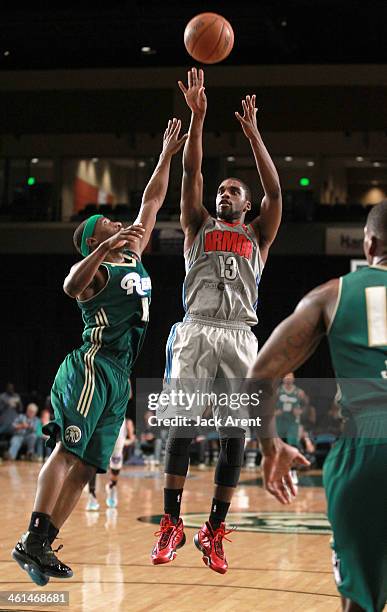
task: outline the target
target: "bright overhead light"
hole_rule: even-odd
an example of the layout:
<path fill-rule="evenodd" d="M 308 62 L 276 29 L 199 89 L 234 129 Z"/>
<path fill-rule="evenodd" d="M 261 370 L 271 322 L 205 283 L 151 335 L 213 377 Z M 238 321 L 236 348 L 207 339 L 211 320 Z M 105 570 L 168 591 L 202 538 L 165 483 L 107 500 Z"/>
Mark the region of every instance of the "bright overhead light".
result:
<path fill-rule="evenodd" d="M 146 165 L 145 161 L 141 160 L 139 161 L 138 162 L 138 167 L 142 168 L 146 166 Z"/>
<path fill-rule="evenodd" d="M 311 160 L 309 161 L 307 161 L 307 166 L 312 167 L 315 165 L 315 162 Z"/>
<path fill-rule="evenodd" d="M 286 162 L 289 162 L 293 161 L 293 157 L 291 156 L 285 156 L 284 159 Z"/>
<path fill-rule="evenodd" d="M 141 47 L 142 54 L 143 53 L 149 53 L 151 51 L 151 47 L 147 46 L 145 46 Z"/>
<path fill-rule="evenodd" d="M 381 163 L 377 161 L 374 161 L 373 164 L 374 167 L 380 167 L 381 165 Z"/>
<path fill-rule="evenodd" d="M 37 164 L 39 162 L 39 158 L 35 157 L 31 159 L 31 163 L 33 164 Z"/>
<path fill-rule="evenodd" d="M 5 50 L 7 51 L 4 51 L 3 55 L 7 57 L 8 56 L 10 55 L 10 51 L 9 50 Z"/>
<path fill-rule="evenodd" d="M 92 160 L 93 163 L 97 163 L 99 160 L 99 158 L 97 157 L 93 157 Z"/>
<path fill-rule="evenodd" d="M 229 156 L 225 159 L 229 162 L 235 162 L 235 157 L 230 155 L 231 156 Z"/>
<path fill-rule="evenodd" d="M 362 162 L 364 161 L 364 157 L 361 156 L 357 156 L 356 159 L 357 162 Z"/>
<path fill-rule="evenodd" d="M 379 181 L 375 180 L 373 180 L 372 179 L 371 184 L 375 186 L 379 185 Z"/>

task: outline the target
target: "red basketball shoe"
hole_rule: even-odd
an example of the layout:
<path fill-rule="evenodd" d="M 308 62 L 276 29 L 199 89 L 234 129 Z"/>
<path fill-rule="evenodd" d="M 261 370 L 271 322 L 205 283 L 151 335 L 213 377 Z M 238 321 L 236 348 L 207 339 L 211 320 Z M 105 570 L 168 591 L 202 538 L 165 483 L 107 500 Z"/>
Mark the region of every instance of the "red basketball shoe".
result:
<path fill-rule="evenodd" d="M 151 557 L 153 564 L 163 564 L 172 561 L 176 556 L 176 550 L 180 548 L 185 544 L 186 540 L 184 532 L 184 526 L 181 517 L 175 525 L 170 514 L 165 514 L 160 522 L 160 530 L 153 535 L 159 536 L 157 541 L 152 550 Z"/>
<path fill-rule="evenodd" d="M 211 527 L 210 523 L 206 522 L 200 529 L 198 533 L 194 537 L 194 542 L 196 546 L 203 554 L 202 560 L 208 567 L 217 572 L 223 574 L 227 572 L 228 565 L 223 548 L 223 539 L 230 541 L 226 536 L 234 530 L 226 531 L 224 522 L 222 522 L 219 528 L 215 530 Z"/>

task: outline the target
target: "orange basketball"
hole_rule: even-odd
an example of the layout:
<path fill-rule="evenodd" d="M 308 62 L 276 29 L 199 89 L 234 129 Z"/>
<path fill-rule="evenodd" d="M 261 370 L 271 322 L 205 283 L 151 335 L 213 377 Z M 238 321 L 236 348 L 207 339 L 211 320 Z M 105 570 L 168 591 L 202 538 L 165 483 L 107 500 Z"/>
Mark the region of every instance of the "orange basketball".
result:
<path fill-rule="evenodd" d="M 198 15 L 191 19 L 185 28 L 184 37 L 184 44 L 189 54 L 196 60 L 201 63 L 212 64 L 220 62 L 226 58 L 232 50 L 234 42 L 234 32 L 229 22 L 223 17 L 215 13 L 206 12 Z"/>

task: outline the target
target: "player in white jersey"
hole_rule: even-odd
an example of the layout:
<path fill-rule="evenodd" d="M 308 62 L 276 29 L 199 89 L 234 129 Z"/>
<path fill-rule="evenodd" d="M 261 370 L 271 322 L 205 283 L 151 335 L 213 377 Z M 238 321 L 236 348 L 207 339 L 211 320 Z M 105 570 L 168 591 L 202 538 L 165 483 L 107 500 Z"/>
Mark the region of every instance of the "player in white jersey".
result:
<path fill-rule="evenodd" d="M 277 233 L 281 218 L 281 192 L 278 174 L 258 130 L 256 118 L 255 94 L 242 100 L 243 115 L 235 114 L 252 149 L 264 193 L 259 215 L 248 225 L 244 224 L 245 215 L 251 208 L 250 190 L 244 182 L 236 178 L 225 179 L 219 186 L 216 199 L 216 218 L 212 217 L 203 205 L 202 148 L 202 136 L 207 104 L 203 70 L 193 69 L 188 72 L 188 88 L 179 81 L 179 86 L 191 111 L 189 136 L 184 148 L 181 205 L 181 224 L 185 235 L 184 252 L 186 271 L 183 293 L 186 315 L 183 321 L 174 325 L 168 338 L 165 386 L 172 398 L 171 390 L 199 389 L 206 392 L 214 391 L 214 383 L 223 380 L 229 393 L 232 380 L 244 378 L 250 363 L 257 355 L 257 340 L 251 329 L 257 322 L 256 309 L 258 298 L 258 285 L 269 249 Z M 222 544 L 225 534 L 225 518 L 240 475 L 244 451 L 245 429 L 237 426 L 231 427 L 224 426 L 228 416 L 234 412 L 231 405 L 223 407 L 218 404 L 214 408 L 221 447 L 215 474 L 215 488 L 209 520 L 202 526 L 194 540 L 207 566 L 220 573 L 225 573 L 228 567 Z M 192 425 L 203 413 L 207 405 L 199 402 L 188 412 L 180 397 L 178 406 L 169 405 L 164 411 L 159 407 L 158 416 L 189 416 L 188 427 L 171 427 L 167 444 L 165 465 L 164 514 L 160 524 L 159 538 L 152 551 L 152 562 L 157 565 L 175 559 L 176 549 L 184 545 L 185 539 L 180 511 L 180 504 L 189 461 L 189 446 L 196 430 Z"/>
<path fill-rule="evenodd" d="M 132 409 L 133 397 L 133 388 L 131 380 L 129 379 L 130 385 L 130 389 L 125 418 L 121 426 L 109 463 L 109 480 L 105 486 L 105 500 L 108 508 L 117 508 L 118 504 L 118 498 L 117 487 L 118 479 L 123 463 L 123 455 L 126 444 L 130 445 L 134 445 L 136 440 L 134 423 L 131 417 L 133 413 Z M 99 511 L 100 507 L 96 494 L 96 473 L 88 483 L 89 494 L 86 509 L 88 511 Z"/>
<path fill-rule="evenodd" d="M 127 439 L 130 444 L 133 444 L 135 440 L 133 421 L 129 418 L 125 418 L 123 422 L 119 433 L 110 459 L 109 468 L 109 482 L 105 484 L 106 504 L 109 508 L 117 508 L 118 504 L 117 482 L 123 463 L 123 454 Z M 86 508 L 87 511 L 99 511 L 100 505 L 96 496 L 96 473 L 89 482 L 88 487 L 89 493 Z"/>

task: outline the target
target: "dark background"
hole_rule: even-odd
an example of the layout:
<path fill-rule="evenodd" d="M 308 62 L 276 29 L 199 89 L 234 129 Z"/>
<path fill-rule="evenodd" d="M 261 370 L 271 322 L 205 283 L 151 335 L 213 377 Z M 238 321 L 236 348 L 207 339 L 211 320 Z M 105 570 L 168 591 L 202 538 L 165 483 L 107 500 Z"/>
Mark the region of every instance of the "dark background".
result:
<path fill-rule="evenodd" d="M 325 64 L 382 64 L 387 62 L 386 26 L 387 4 L 384 0 L 267 0 L 237 2 L 215 0 L 210 3 L 198 0 L 141 1 L 117 0 L 109 3 L 93 0 L 25 3 L 15 0 L 1 3 L 0 36 L 0 73 L 11 78 L 14 71 L 133 67 L 145 71 L 149 67 L 182 66 L 182 73 L 193 62 L 184 49 L 182 32 L 190 18 L 203 11 L 216 11 L 229 19 L 235 31 L 235 46 L 230 56 L 217 69 L 229 66 L 298 64 L 320 67 L 322 73 Z M 11 379 L 19 391 L 38 390 L 42 394 L 48 393 L 58 366 L 66 354 L 81 343 L 82 326 L 79 308 L 62 291 L 63 280 L 76 258 L 68 255 L 25 254 L 2 255 L 2 284 L 1 307 L 3 324 L 0 364 L 0 388 Z M 126 131 L 134 139 L 141 130 L 153 133 L 161 130 L 173 107 L 173 89 L 154 89 L 148 97 L 141 89 L 109 90 L 56 91 L 39 86 L 39 73 L 30 72 L 34 87 L 2 89 L 0 97 L 0 135 L 47 134 L 76 134 L 81 131 L 114 133 L 118 139 Z M 350 139 L 352 130 L 382 130 L 387 135 L 387 91 L 384 81 L 380 86 L 326 87 L 320 75 L 321 85 L 284 86 L 279 94 L 278 88 L 260 87 L 259 104 L 267 109 L 264 118 L 266 130 L 293 131 L 296 137 L 299 130 L 329 131 L 340 130 Z M 275 326 L 292 311 L 298 300 L 312 287 L 349 271 L 349 258 L 305 255 L 271 255 L 262 278 L 258 311 L 260 323 L 256 330 L 261 345 Z M 148 335 L 135 369 L 136 376 L 162 376 L 164 367 L 164 349 L 171 325 L 182 318 L 181 290 L 184 274 L 182 255 L 144 257 L 154 289 Z M 234 131 L 240 127 L 232 119 L 236 102 L 245 91 L 233 90 L 234 84 L 225 74 L 224 82 L 212 90 L 207 130 Z M 329 377 L 332 373 L 325 342 L 299 372 L 300 376 Z M 140 51 L 144 45 L 152 48 L 150 55 Z M 288 112 L 285 119 L 281 111 L 285 106 Z"/>
<path fill-rule="evenodd" d="M 66 354 L 81 344 L 82 323 L 80 311 L 75 301 L 66 296 L 62 289 L 63 281 L 71 265 L 76 261 L 76 257 L 57 255 L 15 255 L 2 257 L 3 287 L 9 287 L 2 294 L 3 330 L 0 369 L 1 387 L 8 380 L 14 382 L 18 391 L 37 390 L 44 395 L 48 394 L 58 367 Z M 306 292 L 320 283 L 349 271 L 349 260 L 345 257 L 309 256 L 269 256 L 260 285 L 258 312 L 260 323 L 254 330 L 261 346 L 276 325 L 289 314 Z M 165 362 L 165 346 L 171 325 L 182 318 L 184 313 L 181 298 L 181 288 L 184 276 L 183 257 L 174 255 L 144 256 L 144 263 L 152 278 L 153 291 L 149 326 L 144 346 L 135 367 L 135 377 L 163 377 Z M 299 376 L 319 378 L 332 376 L 327 345 L 324 341 L 316 353 L 298 372 Z"/>
<path fill-rule="evenodd" d="M 240 2 L 225 0 L 171 0 L 167 2 L 156 0 L 116 0 L 109 2 L 98 0 L 35 2 L 27 3 L 16 0 L 1 3 L 0 46 L 11 52 L 5 57 L 0 51 L 0 69 L 30 69 L 122 67 L 134 66 L 138 67 L 184 65 L 191 62 L 182 44 L 185 25 L 196 14 L 209 11 L 221 13 L 231 22 L 235 32 L 234 50 L 224 64 L 290 64 L 353 63 L 384 63 L 387 55 L 386 35 L 387 3 L 382 0 L 249 0 Z M 154 52 L 148 56 L 141 53 L 141 46 L 150 46 Z"/>

